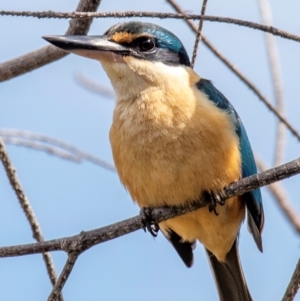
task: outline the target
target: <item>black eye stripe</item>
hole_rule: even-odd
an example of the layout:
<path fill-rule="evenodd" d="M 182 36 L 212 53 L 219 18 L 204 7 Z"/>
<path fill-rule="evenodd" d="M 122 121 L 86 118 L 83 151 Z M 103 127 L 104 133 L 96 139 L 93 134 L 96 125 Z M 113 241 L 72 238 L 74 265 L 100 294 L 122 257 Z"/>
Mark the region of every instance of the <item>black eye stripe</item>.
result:
<path fill-rule="evenodd" d="M 155 50 L 156 46 L 156 42 L 155 38 L 147 36 L 143 36 L 139 37 L 129 43 L 124 42 L 120 44 L 132 49 L 135 51 L 143 53 L 151 52 Z"/>
<path fill-rule="evenodd" d="M 167 47 L 173 44 L 171 43 L 167 43 L 159 37 L 157 39 L 154 35 L 147 34 L 137 37 L 129 42 L 120 42 L 120 44 L 128 48 L 129 54 L 126 54 L 137 58 L 152 61 L 159 61 L 169 65 L 179 65 L 190 66 L 190 62 L 187 54 L 183 46 L 178 50 L 178 47 L 173 49 L 171 47 Z"/>

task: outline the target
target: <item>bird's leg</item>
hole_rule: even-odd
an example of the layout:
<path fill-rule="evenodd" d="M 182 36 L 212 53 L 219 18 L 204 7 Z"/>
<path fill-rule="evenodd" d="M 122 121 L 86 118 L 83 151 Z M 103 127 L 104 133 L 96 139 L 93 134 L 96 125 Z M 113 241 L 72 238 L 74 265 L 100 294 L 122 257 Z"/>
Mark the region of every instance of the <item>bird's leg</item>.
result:
<path fill-rule="evenodd" d="M 218 217 L 219 213 L 216 210 L 217 203 L 218 204 L 222 206 L 225 204 L 225 201 L 221 191 L 215 192 L 216 191 L 207 192 L 209 191 L 204 191 L 202 195 L 202 197 L 204 200 L 209 202 L 208 208 L 209 210 L 209 212 L 214 212 Z"/>
<path fill-rule="evenodd" d="M 159 228 L 158 224 L 152 222 L 152 220 L 151 213 L 152 209 L 148 207 L 142 207 L 140 211 L 140 216 L 141 216 L 144 227 L 143 227 L 145 232 L 146 232 L 146 228 L 150 234 L 154 237 L 157 237 L 159 229 Z"/>

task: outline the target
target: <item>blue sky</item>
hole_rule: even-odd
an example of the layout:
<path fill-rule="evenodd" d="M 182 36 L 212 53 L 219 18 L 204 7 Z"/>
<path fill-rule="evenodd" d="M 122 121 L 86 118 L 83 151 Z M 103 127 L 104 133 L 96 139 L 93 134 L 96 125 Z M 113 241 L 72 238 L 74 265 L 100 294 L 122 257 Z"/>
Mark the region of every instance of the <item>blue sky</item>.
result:
<path fill-rule="evenodd" d="M 99 96 L 80 87 L 74 79 L 80 73 L 104 86 L 111 87 L 108 78 L 97 62 L 72 55 L 1 84 L 0 93 L 0 129 L 11 128 L 46 134 L 69 143 L 108 162 L 113 163 L 108 137 L 114 104 L 113 100 Z M 194 268 L 187 269 L 169 243 L 160 235 L 155 239 L 141 230 L 95 247 L 81 255 L 63 291 L 65 300 L 171 300 L 175 301 L 192 298 L 198 300 L 217 300 L 217 294 L 203 247 L 197 245 Z M 15 166 L 24 189 L 33 207 L 41 226 L 45 239 L 59 238 L 113 223 L 137 214 L 139 210 L 120 183 L 116 174 L 90 163 L 75 164 L 40 152 L 15 146 L 8 146 L 8 151 Z M 263 236 L 264 254 L 258 251 L 244 223 L 240 237 L 240 254 L 248 285 L 255 300 L 281 300 L 299 256 L 299 238 L 278 208 L 267 189 L 262 188 L 266 218 Z M 234 105 L 245 125 L 254 150 L 268 165 L 272 165 L 274 154 L 276 119 L 251 91 L 216 58 L 202 43 L 199 49 L 195 70 L 203 77 L 210 79 Z M 261 91 L 274 103 L 274 97 L 263 33 L 234 25 L 205 22 L 203 32 L 216 47 L 254 82 Z M 0 299 L 5 300 L 46 300 L 51 288 L 41 255 L 0 259 Z M 64 33 L 68 25 L 67 20 L 0 17 L 0 61 L 3 62 L 46 45 L 41 36 Z M 0 246 L 34 242 L 29 226 L 4 173 L 0 167 Z M 280 57 L 286 104 L 286 113 L 290 122 L 300 130 L 300 89 L 298 72 L 300 64 L 298 43 L 276 37 Z M 238 18 L 260 22 L 260 17 L 257 2 L 248 0 L 209 0 L 206 14 Z M 273 25 L 295 34 L 299 34 L 299 17 L 300 3 L 292 0 L 272 0 Z M 0 10 L 38 10 L 73 11 L 78 3 L 73 0 L 57 1 L 8 1 L 0 0 Z M 138 10 L 164 12 L 173 10 L 165 1 L 111 1 L 103 0 L 98 11 L 111 11 Z M 194 35 L 182 20 L 143 19 L 163 26 L 175 33 L 181 39 L 190 55 L 194 42 Z M 300 211 L 298 199 L 299 176 L 282 182 L 296 210 Z M 287 132 L 284 162 L 299 157 L 299 142 Z M 98 19 L 93 22 L 89 34 L 102 34 L 109 26 L 124 20 Z M 178 1 L 187 12 L 199 13 L 202 3 L 198 1 Z M 63 252 L 54 252 L 53 256 L 57 271 L 61 270 L 66 258 Z"/>

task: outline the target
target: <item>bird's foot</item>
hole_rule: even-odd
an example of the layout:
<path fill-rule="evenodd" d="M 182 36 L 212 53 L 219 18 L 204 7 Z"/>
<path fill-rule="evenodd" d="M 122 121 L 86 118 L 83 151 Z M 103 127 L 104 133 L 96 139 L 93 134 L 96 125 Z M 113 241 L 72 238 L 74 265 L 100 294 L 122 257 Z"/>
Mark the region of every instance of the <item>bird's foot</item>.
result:
<path fill-rule="evenodd" d="M 209 205 L 208 206 L 209 212 L 214 212 L 218 217 L 219 213 L 216 210 L 217 204 L 221 205 L 222 207 L 225 203 L 225 201 L 223 197 L 221 192 L 209 192 L 205 191 L 203 194 L 203 197 L 205 201 L 209 201 Z"/>
<path fill-rule="evenodd" d="M 144 227 L 143 226 L 144 231 L 148 230 L 148 231 L 153 237 L 157 237 L 159 231 L 159 227 L 158 224 L 152 222 L 152 220 L 151 213 L 152 209 L 148 207 L 142 207 L 140 211 L 140 216 L 141 216 Z"/>

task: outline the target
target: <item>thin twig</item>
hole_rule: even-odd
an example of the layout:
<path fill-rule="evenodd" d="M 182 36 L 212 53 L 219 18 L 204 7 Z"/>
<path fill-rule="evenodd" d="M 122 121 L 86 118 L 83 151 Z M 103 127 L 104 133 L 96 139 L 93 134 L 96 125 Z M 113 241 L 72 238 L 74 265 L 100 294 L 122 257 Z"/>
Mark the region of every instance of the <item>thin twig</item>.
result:
<path fill-rule="evenodd" d="M 80 253 L 76 252 L 72 252 L 68 254 L 68 257 L 64 267 L 58 279 L 49 296 L 47 300 L 48 301 L 56 301 L 58 296 L 60 295 L 65 284 L 68 279 L 75 264 L 77 260 Z"/>
<path fill-rule="evenodd" d="M 27 131 L 23 131 L 11 129 L 0 129 L 0 138 L 1 136 L 9 143 L 26 147 L 46 152 L 52 155 L 75 162 L 81 162 L 85 160 L 100 166 L 104 168 L 114 172 L 116 171 L 114 166 L 104 161 L 73 146 L 63 141 L 41 134 L 34 133 Z M 36 141 L 45 143 L 51 145 L 49 146 L 44 144 L 38 143 Z M 56 148 L 64 149 L 62 151 Z M 54 146 L 55 148 L 51 147 Z"/>
<path fill-rule="evenodd" d="M 296 210 L 292 205 L 289 200 L 285 191 L 280 182 L 277 182 L 272 184 L 267 187 L 268 189 L 271 193 L 282 211 L 287 219 L 296 231 L 299 235 L 300 233 L 300 217 Z M 262 171 L 267 170 L 268 168 L 264 162 L 256 156 L 256 163 L 259 170 Z"/>
<path fill-rule="evenodd" d="M 256 87 L 253 83 L 249 81 L 245 75 L 239 70 L 225 57 L 223 55 L 216 47 L 212 45 L 206 37 L 202 33 L 202 41 L 216 56 L 218 58 L 235 74 L 245 83 L 247 87 L 255 93 L 258 97 L 279 120 L 287 127 L 296 138 L 300 141 L 300 134 L 280 112 L 269 102 Z M 175 10 L 181 14 L 184 14 L 184 12 L 178 4 L 173 0 L 166 0 Z M 192 21 L 186 19 L 185 21 L 190 28 L 196 33 L 198 29 Z"/>
<path fill-rule="evenodd" d="M 29 141 L 17 138 L 10 138 L 2 137 L 3 140 L 6 144 L 10 144 L 24 147 L 33 149 L 34 150 L 41 151 L 46 153 L 60 158 L 64 160 L 68 160 L 76 163 L 80 163 L 82 162 L 82 158 L 59 150 L 51 146 L 48 146 L 39 142 Z"/>
<path fill-rule="evenodd" d="M 49 63 L 64 57 L 69 54 L 69 53 L 59 49 L 59 48 L 49 45 L 13 59 L 0 64 L 0 82 L 7 80 L 38 68 Z M 85 35 L 88 31 L 93 19 L 89 18 L 90 19 L 75 19 L 70 21 L 70 24 L 66 34 L 71 35 Z M 100 4 L 101 0 L 80 0 L 76 10 L 78 12 L 89 12 L 96 11 Z"/>
<path fill-rule="evenodd" d="M 39 242 L 43 242 L 44 241 L 41 229 L 38 222 L 30 203 L 24 192 L 24 191 L 19 180 L 15 169 L 11 162 L 7 152 L 6 153 L 5 145 L 0 137 L 0 159 L 3 165 L 8 178 L 12 187 L 15 192 L 21 206 L 26 216 L 31 228 L 33 235 L 34 239 Z M 42 255 L 46 266 L 49 277 L 51 281 L 52 285 L 54 285 L 56 281 L 56 274 L 53 262 L 50 253 L 43 253 Z M 58 298 L 63 301 L 62 295 Z"/>
<path fill-rule="evenodd" d="M 0 257 L 7 257 L 20 256 L 45 252 L 62 250 L 68 253 L 73 252 L 83 252 L 93 246 L 113 239 L 135 231 L 144 227 L 141 216 L 139 215 L 129 219 L 110 225 L 90 231 L 82 232 L 78 235 L 53 240 L 40 243 L 22 245 L 5 247 L 0 247 Z M 240 180 L 231 184 L 224 188 L 220 195 L 224 200 L 231 197 L 244 194 L 244 193 L 292 176 L 300 173 L 300 158 L 280 166 Z M 166 207 L 153 209 L 151 213 L 151 219 L 153 223 L 158 223 L 209 205 L 211 201 L 206 199 L 196 201 L 188 204 L 183 207 Z"/>
<path fill-rule="evenodd" d="M 88 90 L 89 91 L 96 93 L 99 95 L 109 98 L 114 98 L 115 94 L 112 89 L 110 89 L 103 85 L 100 85 L 100 84 L 93 81 L 82 74 L 78 74 L 74 77 L 76 81 L 81 87 L 82 87 Z"/>
<path fill-rule="evenodd" d="M 58 147 L 75 154 L 79 157 L 81 155 L 81 151 L 73 146 L 69 144 L 64 141 L 46 135 L 23 130 L 11 129 L 0 129 L 0 136 L 6 137 L 27 139 L 31 141 L 37 141 L 44 142 L 51 145 Z"/>
<path fill-rule="evenodd" d="M 276 102 L 276 107 L 279 112 L 284 116 L 284 104 L 283 87 L 281 75 L 279 56 L 278 51 L 275 40 L 273 36 L 265 33 L 265 37 L 268 55 L 270 68 L 272 77 L 272 80 Z M 277 127 L 277 132 L 276 139 L 275 150 L 274 167 L 282 163 L 284 154 L 285 142 L 285 128 L 283 123 L 279 121 Z M 272 21 L 270 5 L 268 0 L 258 0 L 262 21 L 263 24 L 269 26 L 272 24 Z"/>
<path fill-rule="evenodd" d="M 293 301 L 300 287 L 300 261 L 299 259 L 295 269 L 289 284 L 287 288 L 284 296 L 282 300 L 283 301 Z"/>
<path fill-rule="evenodd" d="M 280 37 L 298 42 L 300 42 L 300 36 L 292 34 L 274 27 L 262 25 L 254 22 L 231 18 L 216 16 L 203 16 L 195 14 L 180 14 L 168 13 L 152 12 L 136 11 L 114 12 L 104 12 L 100 13 L 88 12 L 84 13 L 80 12 L 64 12 L 42 11 L 38 12 L 22 11 L 4 11 L 0 11 L 0 15 L 5 16 L 17 16 L 43 18 L 53 18 L 60 19 L 64 18 L 79 19 L 84 19 L 88 20 L 92 18 L 128 18 L 137 17 L 160 18 L 184 19 L 203 20 L 213 22 L 217 22 L 237 25 L 267 32 Z"/>
<path fill-rule="evenodd" d="M 202 20 L 204 19 L 200 19 L 199 24 L 197 31 L 195 42 L 193 50 L 192 58 L 191 63 L 191 67 L 193 68 L 195 63 L 198 50 L 198 47 L 201 40 L 201 33 L 204 21 Z M 201 11 L 201 15 L 205 15 L 205 13 L 207 2 L 209 0 L 203 0 Z"/>

